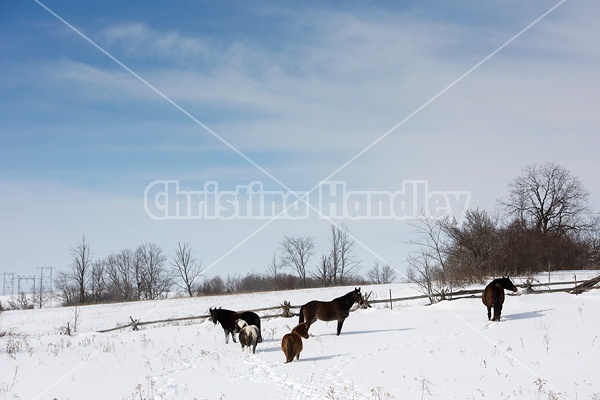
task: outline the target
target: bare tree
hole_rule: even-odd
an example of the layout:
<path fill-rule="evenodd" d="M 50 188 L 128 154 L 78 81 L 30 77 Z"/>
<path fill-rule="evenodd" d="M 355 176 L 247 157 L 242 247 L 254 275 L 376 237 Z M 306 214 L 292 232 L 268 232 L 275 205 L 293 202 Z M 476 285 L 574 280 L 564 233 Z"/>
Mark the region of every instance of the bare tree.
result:
<path fill-rule="evenodd" d="M 378 261 L 376 261 L 371 269 L 367 273 L 367 277 L 371 283 L 378 284 L 387 284 L 393 282 L 396 278 L 396 273 L 395 269 L 388 264 L 384 264 L 381 268 Z"/>
<path fill-rule="evenodd" d="M 271 261 L 267 267 L 266 273 L 266 277 L 272 282 L 272 288 L 275 290 L 281 289 L 281 267 L 278 262 L 276 253 L 274 253 L 272 257 Z"/>
<path fill-rule="evenodd" d="M 163 253 L 162 249 L 157 245 L 152 243 L 144 243 L 138 247 L 137 254 L 139 255 L 141 263 L 141 271 L 142 294 L 145 299 L 153 300 L 158 298 L 170 289 L 172 282 L 172 276 L 165 266 L 166 257 Z"/>
<path fill-rule="evenodd" d="M 178 285 L 185 290 L 190 297 L 193 297 L 193 292 L 195 288 L 194 282 L 203 271 L 201 263 L 198 259 L 193 257 L 191 248 L 188 243 L 184 243 L 178 242 L 178 247 L 173 258 L 172 263 L 181 280 L 182 283 Z"/>
<path fill-rule="evenodd" d="M 209 279 L 205 279 L 201 287 L 201 293 L 205 295 L 210 295 L 221 294 L 225 293 L 226 289 L 225 283 L 221 277 L 217 275 Z"/>
<path fill-rule="evenodd" d="M 132 253 L 131 265 L 131 269 L 132 277 L 134 284 L 134 300 L 141 300 L 144 295 L 147 291 L 144 277 L 145 273 L 145 262 L 146 258 L 145 251 L 145 245 L 139 245 Z"/>
<path fill-rule="evenodd" d="M 380 279 L 381 273 L 378 260 L 377 262 L 376 260 L 372 268 L 367 271 L 367 279 L 368 279 L 370 283 L 376 284 L 380 284 L 381 278 Z"/>
<path fill-rule="evenodd" d="M 70 305 L 75 304 L 76 300 L 78 297 L 78 291 L 73 279 L 72 275 L 62 271 L 59 271 L 56 276 L 54 280 L 54 285 L 58 293 L 58 295 L 63 305 Z"/>
<path fill-rule="evenodd" d="M 109 255 L 106 259 L 106 265 L 109 290 L 113 298 L 128 301 L 140 298 L 134 293 L 136 285 L 135 286 L 134 279 L 135 273 L 133 268 L 134 254 L 130 249 L 123 249 L 118 253 Z"/>
<path fill-rule="evenodd" d="M 85 235 L 82 236 L 82 241 L 70 249 L 71 255 L 73 260 L 72 263 L 72 278 L 78 288 L 79 302 L 84 303 L 87 299 L 87 286 L 90 276 L 92 268 L 92 261 L 90 247 L 86 239 Z"/>
<path fill-rule="evenodd" d="M 331 255 L 326 254 L 322 254 L 321 257 L 320 262 L 318 263 L 315 271 L 311 273 L 311 277 L 319 281 L 319 282 L 323 287 L 327 287 L 331 285 L 332 279 L 332 270 Z"/>
<path fill-rule="evenodd" d="M 34 291 L 32 295 L 34 304 L 36 304 L 40 309 L 43 308 L 44 304 L 52 298 L 54 292 L 52 288 L 52 282 L 48 282 L 47 280 L 44 280 L 43 272 L 41 272 L 39 283 L 37 289 L 34 284 Z"/>
<path fill-rule="evenodd" d="M 338 284 L 338 278 L 341 261 L 340 252 L 341 254 L 341 248 L 340 237 L 337 233 L 337 228 L 333 225 L 331 225 L 331 236 L 330 238 L 331 248 L 329 256 L 331 282 L 334 287 Z"/>
<path fill-rule="evenodd" d="M 332 247 L 330 254 L 331 269 L 332 281 L 333 285 L 343 285 L 346 279 L 350 277 L 355 270 L 359 268 L 360 262 L 354 257 L 353 250 L 354 241 L 351 236 L 347 227 L 343 226 L 339 226 L 331 225 L 331 236 L 330 240 Z"/>
<path fill-rule="evenodd" d="M 445 221 L 428 217 L 427 218 L 423 212 L 417 223 L 411 225 L 417 229 L 417 233 L 422 237 L 413 243 L 425 248 L 429 259 L 433 259 L 437 265 L 441 268 L 442 272 L 446 272 L 447 267 L 446 262 L 448 252 L 447 239 L 447 235 L 444 227 Z"/>
<path fill-rule="evenodd" d="M 381 271 L 381 282 L 384 284 L 391 283 L 395 281 L 397 276 L 396 269 L 390 265 L 388 264 L 384 264 Z"/>
<path fill-rule="evenodd" d="M 416 284 L 421 292 L 427 296 L 431 304 L 435 303 L 440 299 L 444 299 L 449 289 L 444 283 L 444 279 L 440 277 L 443 273 L 441 268 L 437 260 L 436 256 L 433 255 L 431 250 L 426 248 L 421 248 L 418 252 L 409 255 L 408 260 L 409 267 L 407 271 L 407 277 L 408 281 Z"/>
<path fill-rule="evenodd" d="M 446 235 L 447 244 L 443 247 L 448 260 L 445 264 L 446 270 L 450 269 L 457 279 L 473 282 L 477 282 L 484 276 L 493 275 L 498 267 L 498 253 L 502 245 L 498 217 L 490 214 L 484 210 L 466 210 L 463 221 L 460 225 L 454 220 L 450 221 L 442 221 L 441 228 Z"/>
<path fill-rule="evenodd" d="M 302 281 L 303 287 L 307 287 L 307 266 L 310 259 L 314 253 L 314 241 L 311 236 L 301 237 L 290 237 L 286 236 L 284 240 L 280 244 L 281 255 L 280 260 L 280 264 L 285 267 L 288 267 L 295 271 L 298 276 Z"/>
<path fill-rule="evenodd" d="M 577 177 L 573 176 L 565 167 L 551 162 L 547 162 L 541 165 L 533 164 L 524 168 L 523 173 L 509 184 L 509 199 L 500 201 L 509 216 L 515 217 L 530 227 L 534 227 L 544 235 L 551 234 L 555 236 L 561 236 L 573 232 L 578 232 L 586 228 L 586 220 L 582 217 L 590 211 L 587 205 L 588 192 Z"/>
<path fill-rule="evenodd" d="M 237 293 L 240 286 L 241 279 L 239 275 L 240 274 L 232 274 L 234 275 L 229 275 L 226 277 L 225 284 L 225 293 Z"/>
<path fill-rule="evenodd" d="M 237 288 L 237 292 L 248 293 L 271 290 L 272 281 L 270 284 L 267 277 L 263 274 L 247 273 L 244 277 L 240 278 L 239 283 Z"/>
<path fill-rule="evenodd" d="M 596 266 L 600 266 L 600 216 L 592 217 L 591 221 L 590 228 L 585 238 L 590 254 L 589 258 L 591 263 Z"/>
<path fill-rule="evenodd" d="M 415 283 L 419 286 L 423 293 L 427 295 L 432 303 L 438 300 L 436 298 L 445 298 L 445 294 L 451 291 L 453 286 L 463 284 L 461 274 L 454 274 L 452 268 L 452 264 L 448 262 L 449 256 L 451 252 L 451 245 L 446 229 L 448 221 L 426 217 L 423 213 L 423 217 L 419 219 L 417 223 L 411 226 L 416 228 L 421 237 L 419 240 L 413 243 L 420 246 L 419 250 L 409 255 L 407 260 L 409 265 L 408 272 L 408 280 Z"/>
<path fill-rule="evenodd" d="M 107 293 L 108 291 L 108 285 L 106 280 L 107 276 L 107 267 L 106 269 L 107 261 L 105 260 L 97 260 L 92 263 L 91 277 L 90 282 L 90 291 L 94 302 L 100 302 Z"/>

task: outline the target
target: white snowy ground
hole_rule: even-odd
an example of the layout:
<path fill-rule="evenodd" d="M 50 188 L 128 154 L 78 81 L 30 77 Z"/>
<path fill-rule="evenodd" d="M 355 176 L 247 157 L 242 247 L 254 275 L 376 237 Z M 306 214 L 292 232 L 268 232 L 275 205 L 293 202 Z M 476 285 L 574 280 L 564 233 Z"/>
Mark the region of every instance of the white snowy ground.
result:
<path fill-rule="evenodd" d="M 287 364 L 280 348 L 281 337 L 297 324 L 297 318 L 262 319 L 264 342 L 258 345 L 256 355 L 241 352 L 238 343 L 225 344 L 222 327 L 205 320 L 160 326 L 149 325 L 134 333 L 129 329 L 103 334 L 94 331 L 127 323 L 130 315 L 143 321 L 206 314 L 212 305 L 238 310 L 275 306 L 287 300 L 296 305 L 315 299 L 330 300 L 354 288 L 332 288 L 80 307 L 78 332 L 70 337 L 58 334 L 69 321 L 73 324 L 74 308 L 64 308 L 5 312 L 0 315 L 0 331 L 8 330 L 9 334 L 0 339 L 0 398 L 15 399 L 328 399 L 600 399 L 600 289 L 577 296 L 565 293 L 507 296 L 501 323 L 487 322 L 486 310 L 479 298 L 463 299 L 426 306 L 424 302 L 396 303 L 392 309 L 382 303 L 371 309 L 354 311 L 346 321 L 341 336 L 335 336 L 335 322 L 316 322 L 311 328 L 311 338 L 305 341 L 300 360 Z M 397 297 L 418 294 L 408 283 L 363 287 L 363 293 L 373 291 L 376 298 Z M 566 273 L 563 278 L 572 279 L 572 273 Z"/>

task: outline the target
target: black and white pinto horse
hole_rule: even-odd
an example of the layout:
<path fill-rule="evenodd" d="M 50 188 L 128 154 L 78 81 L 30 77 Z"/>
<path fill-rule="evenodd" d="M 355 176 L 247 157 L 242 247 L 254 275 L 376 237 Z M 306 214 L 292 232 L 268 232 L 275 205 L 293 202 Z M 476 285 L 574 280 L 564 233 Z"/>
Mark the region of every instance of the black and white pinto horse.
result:
<path fill-rule="evenodd" d="M 259 337 L 259 330 L 257 326 L 253 325 L 248 325 L 246 321 L 241 319 L 235 320 L 239 331 L 239 342 L 242 348 L 243 352 L 246 345 L 249 351 L 251 350 L 254 355 L 255 351 L 258 341 Z"/>
<path fill-rule="evenodd" d="M 255 313 L 250 311 L 238 312 L 230 310 L 220 308 L 210 308 L 211 321 L 216 325 L 218 321 L 223 328 L 225 335 L 225 342 L 228 343 L 230 334 L 235 343 L 237 343 L 236 335 L 241 330 L 236 321 L 240 319 L 246 321 L 248 325 L 253 325 L 257 327 L 259 332 L 258 343 L 262 342 L 261 326 L 260 317 Z"/>

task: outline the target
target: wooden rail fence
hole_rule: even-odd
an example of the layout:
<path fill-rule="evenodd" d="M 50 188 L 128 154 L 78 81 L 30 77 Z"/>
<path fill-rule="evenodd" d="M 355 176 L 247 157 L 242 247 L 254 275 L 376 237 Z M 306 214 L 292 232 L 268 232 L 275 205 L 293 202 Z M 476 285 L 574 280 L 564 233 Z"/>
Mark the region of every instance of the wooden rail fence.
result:
<path fill-rule="evenodd" d="M 589 290 L 600 288 L 600 276 L 584 281 L 544 283 L 530 283 L 515 285 L 520 288 L 526 290 L 526 293 L 533 293 L 537 294 L 559 292 L 563 292 L 579 294 Z M 131 327 L 134 330 L 138 330 L 140 326 L 156 324 L 162 324 L 210 318 L 210 314 L 149 321 L 142 321 L 136 320 L 130 316 L 132 322 L 112 328 L 96 331 L 99 333 L 106 333 Z M 271 318 L 285 315 L 289 316 L 290 309 L 300 309 L 301 305 L 292 305 L 287 301 L 279 306 L 267 307 L 249 310 L 254 312 L 279 311 L 278 313 L 272 314 L 262 315 L 261 318 Z M 365 305 L 385 303 L 389 303 L 391 309 L 394 303 L 408 301 L 427 299 L 431 297 L 442 297 L 439 295 L 420 295 L 396 298 L 392 298 L 390 289 L 390 298 L 373 300 L 368 299 Z M 452 300 L 477 297 L 482 293 L 482 289 L 460 290 L 442 295 L 444 300 Z M 549 288 L 552 286 L 564 286 L 560 288 Z M 366 292 L 365 297 L 371 297 Z M 292 313 L 293 317 L 298 313 Z"/>

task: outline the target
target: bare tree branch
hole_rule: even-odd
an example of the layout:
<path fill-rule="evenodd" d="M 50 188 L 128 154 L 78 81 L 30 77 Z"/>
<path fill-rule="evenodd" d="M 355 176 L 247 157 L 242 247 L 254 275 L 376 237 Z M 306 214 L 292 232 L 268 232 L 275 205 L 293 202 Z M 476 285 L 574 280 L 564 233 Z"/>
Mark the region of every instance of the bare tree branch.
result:
<path fill-rule="evenodd" d="M 515 217 L 528 226 L 534 227 L 544 235 L 551 234 L 558 237 L 573 232 L 579 232 L 588 228 L 584 215 L 590 212 L 587 203 L 589 193 L 583 186 L 578 177 L 574 177 L 564 166 L 549 162 L 539 165 L 533 164 L 524 168 L 523 173 L 509 184 L 509 198 L 500 202 L 504 207 L 507 215 Z"/>
<path fill-rule="evenodd" d="M 172 264 L 175 268 L 175 270 L 181 279 L 181 283 L 177 282 L 177 285 L 184 289 L 190 297 L 193 297 L 195 286 L 195 281 L 201 274 L 203 270 L 201 263 L 197 258 L 193 257 L 192 251 L 190 245 L 187 243 L 178 242 L 178 246 L 172 260 Z"/>
<path fill-rule="evenodd" d="M 360 267 L 360 261 L 355 258 L 353 251 L 354 241 L 350 235 L 348 227 L 343 226 L 339 227 L 332 224 L 331 229 L 331 236 L 330 240 L 332 247 L 329 257 L 331 264 L 332 285 L 343 285 L 345 282 L 352 274 L 356 270 Z"/>
<path fill-rule="evenodd" d="M 87 287 L 92 268 L 92 261 L 90 247 L 86 239 L 85 235 L 82 236 L 82 241 L 75 246 L 71 248 L 72 264 L 72 278 L 76 285 L 78 290 L 80 303 L 84 303 L 87 299 Z"/>
<path fill-rule="evenodd" d="M 286 236 L 284 240 L 280 244 L 281 255 L 280 264 L 285 267 L 288 267 L 294 270 L 303 283 L 303 287 L 306 287 L 307 269 L 308 262 L 314 253 L 314 241 L 311 236 L 301 237 L 290 237 Z"/>

